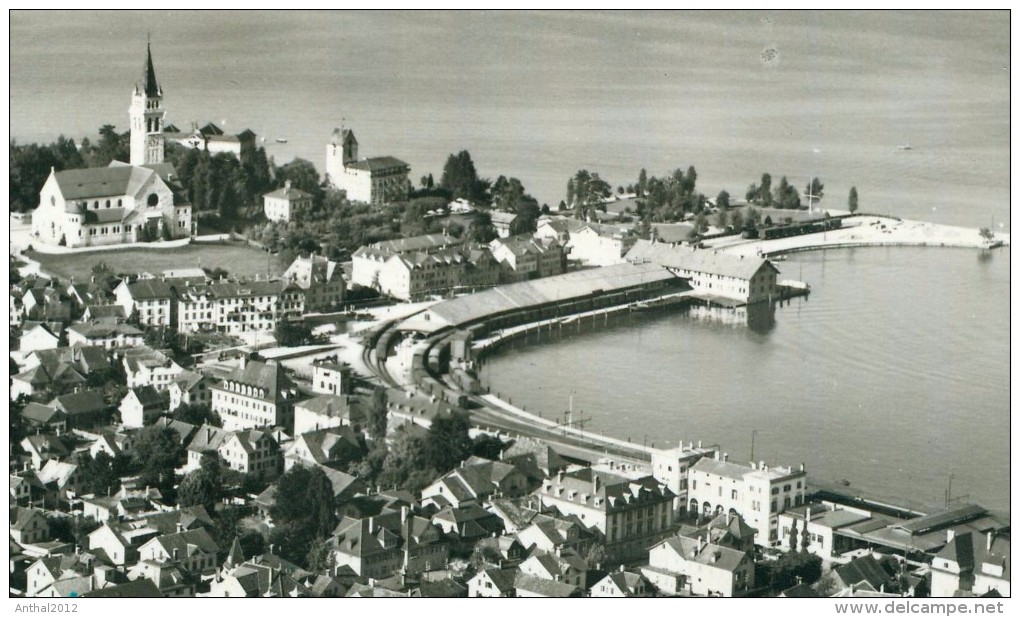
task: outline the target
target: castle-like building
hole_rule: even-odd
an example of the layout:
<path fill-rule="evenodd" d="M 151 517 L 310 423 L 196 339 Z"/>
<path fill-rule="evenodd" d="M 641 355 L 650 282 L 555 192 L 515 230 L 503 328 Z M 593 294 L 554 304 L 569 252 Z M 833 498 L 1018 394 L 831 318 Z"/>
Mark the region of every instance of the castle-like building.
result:
<path fill-rule="evenodd" d="M 52 170 L 40 193 L 40 204 L 31 217 L 33 237 L 42 243 L 72 247 L 100 246 L 189 237 L 192 231 L 191 205 L 172 165 L 164 161 L 164 121 L 163 92 L 156 79 L 151 51 L 148 47 L 141 84 L 135 84 L 129 109 L 130 129 L 130 164 L 114 160 L 108 167 L 58 171 Z"/>
<path fill-rule="evenodd" d="M 350 201 L 379 205 L 386 202 L 405 198 L 411 186 L 408 177 L 411 167 L 405 162 L 390 156 L 358 159 L 358 142 L 351 129 L 335 129 L 327 146 L 326 159 L 326 176 L 331 185 L 346 192 Z"/>

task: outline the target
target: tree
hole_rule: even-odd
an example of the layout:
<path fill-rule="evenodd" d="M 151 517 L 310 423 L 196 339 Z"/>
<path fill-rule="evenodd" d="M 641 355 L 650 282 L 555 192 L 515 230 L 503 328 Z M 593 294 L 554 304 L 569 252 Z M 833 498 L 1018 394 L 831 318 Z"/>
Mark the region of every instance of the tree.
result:
<path fill-rule="evenodd" d="M 86 452 L 79 456 L 77 462 L 84 478 L 85 492 L 103 496 L 109 495 L 120 490 L 120 474 L 127 472 L 124 459 L 117 460 L 104 451 L 99 451 L 94 457 Z"/>
<path fill-rule="evenodd" d="M 858 195 L 856 187 L 852 186 L 849 193 L 848 200 L 848 209 L 850 213 L 855 213 L 858 209 Z"/>
<path fill-rule="evenodd" d="M 589 570 L 598 570 L 605 564 L 608 558 L 607 552 L 605 548 L 602 544 L 594 544 L 586 555 L 585 560 Z"/>
<path fill-rule="evenodd" d="M 131 452 L 131 459 L 135 466 L 140 469 L 140 480 L 142 484 L 158 487 L 164 494 L 172 493 L 175 480 L 175 470 L 183 462 L 185 451 L 178 440 L 178 434 L 173 429 L 150 426 L 140 430 L 134 447 Z"/>
<path fill-rule="evenodd" d="M 611 186 L 599 177 L 598 173 L 593 173 L 586 170 L 579 170 L 573 178 L 574 194 L 574 201 L 572 205 L 575 209 L 575 218 L 586 219 L 593 209 L 599 208 L 604 210 L 604 202 L 612 193 Z"/>
<path fill-rule="evenodd" d="M 716 227 L 723 231 L 725 231 L 729 217 L 728 216 L 728 212 L 724 209 L 719 209 L 716 215 L 715 223 Z"/>
<path fill-rule="evenodd" d="M 391 442 L 382 467 L 377 478 L 380 486 L 405 488 L 412 491 L 419 490 L 431 482 L 438 474 L 430 465 L 430 461 L 427 452 L 427 444 L 426 440 L 406 430 L 398 430 Z"/>
<path fill-rule="evenodd" d="M 703 212 L 697 215 L 694 225 L 696 233 L 701 234 L 708 230 L 708 223 L 707 218 Z"/>
<path fill-rule="evenodd" d="M 824 192 L 824 185 L 818 177 L 812 177 L 805 189 L 805 193 L 808 199 L 809 205 L 816 203 L 822 199 Z"/>
<path fill-rule="evenodd" d="M 454 198 L 462 198 L 472 202 L 484 200 L 484 193 L 480 191 L 481 185 L 474 164 L 468 151 L 464 150 L 455 155 L 451 154 L 447 159 L 440 182 L 441 188 L 450 191 Z"/>
<path fill-rule="evenodd" d="M 774 191 L 773 200 L 777 208 L 792 209 L 800 208 L 800 198 L 797 189 L 788 182 L 787 178 L 783 175 L 779 184 Z"/>
<path fill-rule="evenodd" d="M 296 465 L 277 479 L 276 503 L 269 510 L 279 536 L 280 544 L 287 558 L 300 562 L 306 562 L 315 537 L 329 538 L 336 523 L 336 506 L 331 482 L 321 468 Z"/>
<path fill-rule="evenodd" d="M 748 228 L 756 228 L 761 221 L 761 214 L 759 210 L 753 207 L 748 207 L 746 214 L 746 221 L 745 223 Z"/>
<path fill-rule="evenodd" d="M 529 234 L 534 233 L 537 229 L 537 220 L 541 215 L 541 211 L 536 201 L 525 201 L 518 204 L 516 211 L 517 215 L 510 224 L 510 235 Z"/>
<path fill-rule="evenodd" d="M 499 460 L 501 454 L 506 444 L 496 436 L 484 433 L 474 438 L 473 453 L 476 456 L 492 460 Z"/>
<path fill-rule="evenodd" d="M 178 504 L 182 507 L 197 505 L 203 505 L 209 512 L 213 511 L 217 502 L 221 500 L 224 494 L 220 463 L 217 457 L 203 457 L 202 464 L 199 469 L 192 471 L 184 477 L 178 489 Z"/>
<path fill-rule="evenodd" d="M 367 410 L 367 432 L 373 439 L 380 440 L 384 439 L 386 435 L 388 415 L 387 404 L 388 404 L 386 390 L 380 387 L 373 391 Z"/>
<path fill-rule="evenodd" d="M 284 318 L 277 322 L 274 336 L 279 345 L 285 347 L 294 347 L 308 344 L 312 342 L 312 337 L 311 328 L 303 321 L 297 322 Z"/>
<path fill-rule="evenodd" d="M 171 414 L 172 419 L 200 426 L 200 425 L 207 424 L 218 427 L 222 427 L 222 422 L 218 414 L 211 410 L 210 406 L 197 403 L 191 404 L 182 404 L 175 408 Z"/>
<path fill-rule="evenodd" d="M 307 556 L 307 563 L 310 570 L 318 574 L 326 574 L 332 571 L 334 563 L 333 545 L 329 538 L 320 536 L 312 541 L 310 549 Z"/>
<path fill-rule="evenodd" d="M 432 420 L 426 443 L 426 458 L 430 466 L 441 474 L 451 470 L 473 453 L 474 444 L 469 435 L 469 422 L 466 413 L 453 412 L 445 416 L 439 416 Z"/>
<path fill-rule="evenodd" d="M 638 197 L 643 197 L 647 188 L 648 182 L 647 173 L 644 167 L 640 170 L 636 189 Z"/>
<path fill-rule="evenodd" d="M 733 229 L 737 232 L 743 231 L 744 226 L 744 218 L 741 212 L 738 208 L 730 213 L 730 223 Z"/>
<path fill-rule="evenodd" d="M 24 407 L 32 400 L 26 395 L 22 394 L 15 400 L 11 402 L 9 409 L 9 421 L 10 425 L 9 440 L 10 444 L 18 444 L 28 433 L 28 426 L 27 422 L 22 414 Z M 10 369 L 14 370 L 17 365 L 13 364 Z M 14 362 L 12 357 L 11 361 Z"/>
<path fill-rule="evenodd" d="M 468 228 L 468 235 L 471 241 L 486 244 L 487 244 L 499 236 L 492 222 L 491 216 L 488 212 L 482 211 L 476 212 Z"/>
<path fill-rule="evenodd" d="M 757 192 L 758 201 L 766 207 L 772 204 L 771 179 L 771 175 L 764 172 L 761 178 L 760 187 Z"/>
<path fill-rule="evenodd" d="M 730 205 L 730 196 L 728 192 L 723 190 L 718 193 L 716 200 L 716 206 L 721 209 L 728 209 Z"/>
<path fill-rule="evenodd" d="M 748 188 L 745 194 L 745 199 L 749 202 L 755 202 L 758 200 L 760 193 L 760 189 L 756 184 L 752 183 Z"/>
<path fill-rule="evenodd" d="M 566 202 L 563 207 L 559 208 L 562 210 L 566 207 L 572 207 L 574 203 L 575 196 L 575 192 L 574 177 L 568 179 L 567 188 Z"/>

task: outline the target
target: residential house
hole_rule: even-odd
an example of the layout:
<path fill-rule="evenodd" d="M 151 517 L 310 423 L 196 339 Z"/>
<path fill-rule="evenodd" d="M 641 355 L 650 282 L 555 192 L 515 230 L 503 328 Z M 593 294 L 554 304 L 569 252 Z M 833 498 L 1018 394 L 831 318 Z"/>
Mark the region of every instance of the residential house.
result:
<path fill-rule="evenodd" d="M 139 549 L 139 560 L 162 564 L 170 563 L 180 566 L 186 573 L 205 574 L 213 574 L 218 566 L 218 545 L 204 528 L 190 530 L 157 536 L 142 545 Z"/>
<path fill-rule="evenodd" d="M 517 574 L 517 569 L 485 568 L 476 573 L 468 582 L 468 597 L 486 597 L 490 598 L 497 597 L 514 597 L 515 591 L 514 581 Z"/>
<path fill-rule="evenodd" d="M 517 537 L 522 545 L 533 551 L 548 553 L 567 552 L 571 551 L 578 554 L 586 554 L 590 548 L 600 540 L 599 536 L 584 526 L 576 516 L 556 518 L 540 514 L 535 517 L 531 524 L 517 532 Z"/>
<path fill-rule="evenodd" d="M 125 371 L 127 388 L 132 388 L 150 385 L 161 391 L 167 390 L 172 382 L 178 378 L 185 370 L 163 351 L 144 346 L 125 349 L 122 352 L 122 360 Z"/>
<path fill-rule="evenodd" d="M 513 222 L 517 217 L 515 213 L 497 210 L 493 210 L 489 213 L 492 224 L 496 231 L 499 238 L 508 238 L 511 234 L 511 226 Z"/>
<path fill-rule="evenodd" d="M 469 504 L 483 504 L 491 495 L 513 497 L 525 494 L 529 488 L 528 478 L 511 464 L 484 459 L 472 458 L 446 474 L 422 490 L 422 505 L 433 504 L 440 508 L 448 506 L 459 507 Z"/>
<path fill-rule="evenodd" d="M 230 430 L 275 426 L 292 427 L 294 405 L 301 399 L 298 390 L 279 363 L 271 360 L 267 362 L 249 360 L 232 372 L 219 383 L 210 386 L 212 405 L 212 410 L 218 413 L 225 429 Z"/>
<path fill-rule="evenodd" d="M 657 544 L 649 550 L 649 565 L 640 570 L 664 595 L 680 595 L 736 597 L 745 595 L 754 588 L 755 566 L 747 553 L 706 542 L 703 538 L 690 538 L 676 535 Z"/>
<path fill-rule="evenodd" d="M 99 304 L 89 303 L 84 305 L 83 310 L 82 321 L 88 322 L 111 321 L 117 323 L 123 322 L 128 316 L 123 306 L 115 304 Z"/>
<path fill-rule="evenodd" d="M 137 322 L 144 326 L 177 328 L 177 286 L 174 282 L 160 279 L 140 279 L 130 283 L 126 278 L 114 290 L 117 305 L 121 306 L 128 317 L 137 316 Z"/>
<path fill-rule="evenodd" d="M 168 399 L 165 392 L 157 391 L 151 384 L 139 387 L 130 388 L 122 400 L 119 407 L 122 425 L 126 427 L 139 428 L 153 424 L 157 418 L 168 411 Z"/>
<path fill-rule="evenodd" d="M 312 595 L 308 589 L 292 575 L 265 564 L 252 561 L 243 563 L 222 576 L 211 581 L 209 592 L 204 597 L 217 597 L 282 598 L 307 597 Z"/>
<path fill-rule="evenodd" d="M 408 176 L 411 167 L 405 162 L 390 156 L 366 158 L 358 159 L 358 142 L 351 129 L 342 128 L 334 130 L 326 147 L 326 179 L 335 188 L 345 191 L 349 201 L 378 205 L 406 197 L 411 186 Z"/>
<path fill-rule="evenodd" d="M 265 479 L 272 479 L 280 473 L 280 458 L 279 445 L 269 431 L 250 429 L 231 431 L 203 424 L 194 435 L 187 446 L 187 462 L 184 471 L 191 471 L 200 468 L 203 454 L 215 454 L 224 465 L 240 473 L 256 475 Z"/>
<path fill-rule="evenodd" d="M 756 544 L 767 547 L 776 546 L 778 542 L 778 515 L 785 511 L 803 505 L 807 489 L 807 475 L 802 464 L 798 469 L 790 467 L 769 466 L 762 461 L 747 466 L 729 462 L 725 455 L 717 452 L 715 458 L 703 457 L 687 470 L 690 479 L 688 512 L 701 512 L 703 516 L 711 516 L 731 511 L 740 514 L 744 521 L 757 531 Z"/>
<path fill-rule="evenodd" d="M 543 598 L 557 598 L 582 597 L 583 590 L 573 585 L 545 578 L 518 573 L 514 580 L 515 597 L 524 598 L 532 597 Z"/>
<path fill-rule="evenodd" d="M 94 590 L 83 593 L 80 597 L 89 598 L 161 598 L 165 597 L 160 591 L 156 584 L 148 579 L 137 579 L 139 580 L 125 582 L 107 586 L 101 589 Z"/>
<path fill-rule="evenodd" d="M 1005 597 L 1010 597 L 1010 533 L 990 531 L 984 534 L 973 532 L 957 534 L 950 532 L 948 544 L 933 558 L 931 566 L 931 597 L 948 597 L 967 594 L 978 596 L 995 591 Z"/>
<path fill-rule="evenodd" d="M 310 211 L 312 204 L 312 195 L 291 186 L 291 181 L 287 180 L 284 187 L 263 195 L 264 207 L 264 212 L 268 221 L 285 222 L 295 220 L 299 216 Z"/>
<path fill-rule="evenodd" d="M 216 281 L 200 285 L 192 285 L 181 290 L 179 301 L 180 322 L 177 327 L 179 332 L 186 333 L 210 330 L 231 334 L 254 332 L 272 332 L 280 321 L 299 319 L 305 311 L 304 292 L 300 287 L 285 280 L 257 280 L 251 281 Z"/>
<path fill-rule="evenodd" d="M 342 467 L 348 463 L 360 459 L 365 450 L 361 435 L 355 433 L 348 425 L 304 432 L 297 435 L 284 451 L 284 469 L 288 470 L 295 464 L 309 465 L 313 464 Z"/>
<path fill-rule="evenodd" d="M 674 526 L 673 491 L 651 476 L 634 479 L 609 473 L 597 472 L 587 468 L 568 473 L 562 472 L 544 482 L 543 486 L 534 493 L 540 497 L 543 506 L 557 509 L 562 515 L 576 515 L 585 526 L 598 529 L 605 537 L 607 556 L 610 563 L 638 559 L 647 553 L 648 547 L 669 534 Z"/>
<path fill-rule="evenodd" d="M 176 560 L 159 561 L 145 559 L 137 563 L 128 569 L 128 577 L 134 580 L 148 580 L 152 582 L 163 597 L 195 597 L 200 577 L 198 573 L 189 570 Z"/>
<path fill-rule="evenodd" d="M 368 578 L 384 578 L 399 570 L 408 575 L 414 575 L 446 568 L 449 549 L 441 529 L 426 519 L 410 514 L 407 508 L 402 508 L 399 513 L 390 513 L 358 519 L 344 518 L 333 532 L 337 539 L 334 551 L 336 567 L 347 566 L 360 576 Z"/>
<path fill-rule="evenodd" d="M 72 324 L 68 329 L 68 341 L 71 346 L 87 346 L 100 347 L 107 350 L 128 347 L 142 346 L 144 342 L 144 336 L 142 331 L 129 324 L 107 320 L 88 321 Z"/>
<path fill-rule="evenodd" d="M 9 508 L 9 523 L 10 535 L 13 540 L 21 545 L 45 542 L 50 539 L 50 528 L 47 519 L 42 510 L 17 506 Z"/>
<path fill-rule="evenodd" d="M 485 510 L 476 504 L 467 504 L 456 508 L 447 506 L 432 516 L 432 523 L 438 526 L 450 537 L 456 539 L 455 544 L 458 548 L 464 549 L 473 547 L 475 543 L 484 538 L 503 535 L 505 530 L 501 519 L 492 513 Z"/>
<path fill-rule="evenodd" d="M 209 386 L 214 382 L 211 378 L 196 372 L 184 370 L 166 387 L 169 394 L 169 409 L 172 411 L 183 405 L 211 407 L 211 393 Z"/>
<path fill-rule="evenodd" d="M 474 554 L 481 556 L 483 563 L 502 568 L 513 568 L 529 556 L 529 549 L 512 535 L 503 535 L 501 536 L 482 538 L 475 543 Z"/>
<path fill-rule="evenodd" d="M 304 291 L 304 311 L 322 311 L 337 310 L 343 302 L 346 289 L 346 283 L 341 265 L 325 257 L 312 254 L 308 257 L 298 256 L 283 274 L 281 278 L 292 283 Z"/>
<path fill-rule="evenodd" d="M 558 239 L 545 237 L 535 237 L 526 235 L 494 239 L 489 245 L 492 255 L 503 267 L 501 282 L 514 282 L 561 274 L 566 270 L 566 254 L 563 246 Z"/>
<path fill-rule="evenodd" d="M 492 498 L 484 506 L 487 510 L 495 514 L 503 521 L 507 534 L 516 534 L 531 524 L 536 518 L 541 507 L 539 500 L 532 495 L 525 499 Z M 526 500 L 531 499 L 531 504 Z"/>
<path fill-rule="evenodd" d="M 109 563 L 119 566 L 132 565 L 138 562 L 139 555 L 138 550 L 144 544 L 161 534 L 158 530 L 150 527 L 129 528 L 107 520 L 98 528 L 88 535 L 88 550 Z"/>
<path fill-rule="evenodd" d="M 642 597 L 655 597 L 656 587 L 644 576 L 639 572 L 626 571 L 622 566 L 619 570 L 610 573 L 591 587 L 590 598 L 619 598 Z"/>
<path fill-rule="evenodd" d="M 30 429 L 46 432 L 53 432 L 59 435 L 67 430 L 67 414 L 62 411 L 49 406 L 31 402 L 22 409 L 21 414 Z"/>
<path fill-rule="evenodd" d="M 59 435 L 42 433 L 28 436 L 22 439 L 20 443 L 21 448 L 31 459 L 32 469 L 40 470 L 48 460 L 62 460 L 70 456 L 78 440 L 73 435 L 63 434 Z"/>
<path fill-rule="evenodd" d="M 47 405 L 61 411 L 67 415 L 67 428 L 88 428 L 109 423 L 110 409 L 100 390 L 85 390 L 55 397 Z"/>
<path fill-rule="evenodd" d="M 26 571 L 26 597 L 52 597 L 53 593 L 45 591 L 58 580 L 73 579 L 88 576 L 93 570 L 94 560 L 91 556 L 74 554 L 42 557 L 31 564 Z M 86 583 L 85 591 L 89 591 Z"/>
<path fill-rule="evenodd" d="M 84 484 L 84 472 L 78 465 L 59 461 L 51 459 L 44 464 L 37 474 L 40 481 L 47 489 L 47 493 L 53 495 L 56 503 L 68 503 L 83 492 Z"/>
<path fill-rule="evenodd" d="M 679 534 L 691 538 L 702 538 L 709 543 L 749 553 L 753 551 L 757 532 L 754 528 L 746 524 L 740 515 L 729 511 L 717 516 L 701 528 L 694 528 L 682 525 Z"/>
<path fill-rule="evenodd" d="M 360 403 L 353 397 L 346 395 L 321 394 L 295 403 L 294 409 L 294 435 L 298 436 L 306 432 L 341 427 L 358 427 L 364 422 L 364 411 Z"/>
<path fill-rule="evenodd" d="M 586 588 L 587 568 L 586 562 L 573 552 L 563 552 L 559 553 L 548 553 L 534 554 L 522 562 L 518 567 L 521 574 L 569 584 L 582 589 Z"/>
<path fill-rule="evenodd" d="M 894 572 L 900 567 L 885 560 L 880 561 L 870 554 L 855 558 L 848 563 L 834 567 L 826 578 L 826 586 L 831 590 L 829 595 L 843 591 L 848 591 L 856 592 L 863 591 L 885 593 L 893 593 L 896 586 Z"/>
<path fill-rule="evenodd" d="M 46 489 L 34 471 L 30 469 L 9 475 L 10 506 L 15 506 L 39 508 L 44 507 Z"/>
<path fill-rule="evenodd" d="M 10 397 L 13 402 L 22 396 L 44 396 L 76 390 L 84 386 L 88 380 L 72 364 L 60 361 L 46 364 L 40 364 L 12 376 L 11 380 Z"/>
<path fill-rule="evenodd" d="M 25 354 L 38 350 L 51 349 L 57 348 L 61 343 L 63 331 L 59 324 L 44 323 L 40 322 L 23 328 L 19 343 L 19 351 Z"/>

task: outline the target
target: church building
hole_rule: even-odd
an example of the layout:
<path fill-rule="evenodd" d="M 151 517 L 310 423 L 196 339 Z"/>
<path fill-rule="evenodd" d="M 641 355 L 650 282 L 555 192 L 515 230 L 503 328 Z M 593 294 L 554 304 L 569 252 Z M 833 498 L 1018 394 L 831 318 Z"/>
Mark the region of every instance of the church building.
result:
<path fill-rule="evenodd" d="M 326 165 L 326 174 L 331 186 L 346 191 L 349 201 L 378 205 L 406 197 L 411 185 L 408 176 L 411 167 L 405 162 L 390 156 L 358 159 L 358 143 L 351 129 L 335 129 L 327 146 Z"/>
<path fill-rule="evenodd" d="M 101 246 L 190 237 L 192 231 L 191 206 L 172 164 L 164 161 L 164 121 L 163 92 L 156 80 L 150 48 L 147 53 L 141 86 L 136 84 L 129 109 L 130 129 L 130 164 L 114 160 L 108 167 L 52 171 L 40 193 L 40 204 L 32 215 L 32 231 L 35 239 L 46 244 L 74 247 Z"/>

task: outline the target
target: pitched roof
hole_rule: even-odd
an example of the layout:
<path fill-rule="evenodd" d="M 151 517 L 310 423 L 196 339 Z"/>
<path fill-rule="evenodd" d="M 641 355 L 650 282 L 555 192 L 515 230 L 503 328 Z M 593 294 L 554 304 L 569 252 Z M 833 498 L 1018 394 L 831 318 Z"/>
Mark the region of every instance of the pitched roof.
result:
<path fill-rule="evenodd" d="M 511 569 L 487 568 L 475 576 L 485 575 L 491 580 L 493 584 L 499 591 L 504 593 L 514 588 L 514 580 L 517 574 L 517 570 Z"/>
<path fill-rule="evenodd" d="M 65 420 L 67 416 L 64 412 L 55 408 L 37 403 L 33 402 L 25 406 L 22 411 L 22 415 L 25 419 L 35 423 L 44 424 L 55 421 Z"/>
<path fill-rule="evenodd" d="M 151 385 L 142 386 L 130 389 L 129 394 L 133 394 L 140 404 L 144 407 L 160 407 L 166 402 L 164 396 Z"/>
<path fill-rule="evenodd" d="M 409 169 L 409 165 L 405 162 L 392 156 L 383 156 L 381 157 L 372 157 L 359 160 L 346 165 L 344 167 L 361 170 L 366 170 L 372 172 L 383 171 L 387 171 L 400 168 Z"/>
<path fill-rule="evenodd" d="M 990 532 L 983 534 L 969 532 L 955 534 L 953 539 L 939 552 L 937 556 L 955 563 L 965 572 L 970 571 L 988 576 L 990 572 L 984 568 L 985 564 L 1001 568 L 1001 575 L 996 573 L 993 575 L 1005 580 L 1010 580 L 1010 543 L 1010 534 Z"/>
<path fill-rule="evenodd" d="M 87 592 L 81 595 L 84 597 L 117 598 L 160 598 L 164 597 L 155 584 L 149 578 L 139 578 L 139 579 Z"/>
<path fill-rule="evenodd" d="M 21 530 L 34 518 L 41 516 L 45 518 L 41 510 L 23 507 L 9 507 L 10 530 Z"/>
<path fill-rule="evenodd" d="M 291 200 L 307 199 L 311 198 L 311 195 L 301 190 L 290 186 L 290 181 L 287 181 L 286 185 L 274 191 L 264 194 L 263 197 Z"/>
<path fill-rule="evenodd" d="M 572 585 L 556 581 L 523 574 L 517 574 L 514 585 L 517 590 L 524 590 L 545 597 L 572 597 L 580 594 L 580 589 Z"/>
<path fill-rule="evenodd" d="M 96 390 L 85 390 L 83 391 L 59 396 L 50 401 L 49 405 L 58 407 L 67 413 L 72 416 L 82 414 L 98 413 L 106 411 L 108 407 L 101 393 Z"/>
<path fill-rule="evenodd" d="M 126 286 L 132 298 L 137 301 L 142 300 L 171 299 L 173 297 L 174 291 L 171 285 L 164 280 L 158 279 L 140 279 Z"/>
<path fill-rule="evenodd" d="M 201 528 L 160 536 L 155 539 L 168 555 L 172 555 L 176 548 L 180 557 L 192 555 L 197 552 L 214 553 L 218 552 L 219 548 L 206 529 Z"/>
<path fill-rule="evenodd" d="M 857 558 L 846 564 L 835 569 L 836 573 L 846 586 L 853 586 L 866 581 L 875 591 L 890 583 L 894 580 L 871 554 Z"/>
<path fill-rule="evenodd" d="M 637 241 L 625 256 L 627 260 L 633 263 L 653 262 L 668 268 L 672 268 L 748 280 L 764 266 L 777 271 L 770 261 L 760 257 L 736 255 L 711 249 L 695 249 L 688 247 L 680 247 L 662 243 L 654 243 L 643 239 Z"/>
<path fill-rule="evenodd" d="M 699 539 L 682 536 L 675 536 L 665 540 L 660 544 L 666 544 L 687 561 L 691 561 L 715 568 L 730 571 L 736 570 L 747 558 L 747 554 L 741 551 L 705 542 Z"/>
<path fill-rule="evenodd" d="M 297 392 L 293 383 L 282 366 L 278 363 L 273 361 L 267 362 L 248 360 L 244 367 L 237 368 L 228 375 L 225 380 L 255 387 L 264 390 L 265 396 L 258 397 L 268 401 L 277 402 L 294 398 Z"/>
<path fill-rule="evenodd" d="M 108 167 L 62 170 L 53 173 L 61 194 L 65 200 L 74 200 L 134 195 L 154 172 L 144 167 L 125 165 L 117 165 Z M 74 204 L 68 204 L 74 207 L 75 214 L 82 211 Z M 104 210 L 92 210 L 93 214 Z"/>

